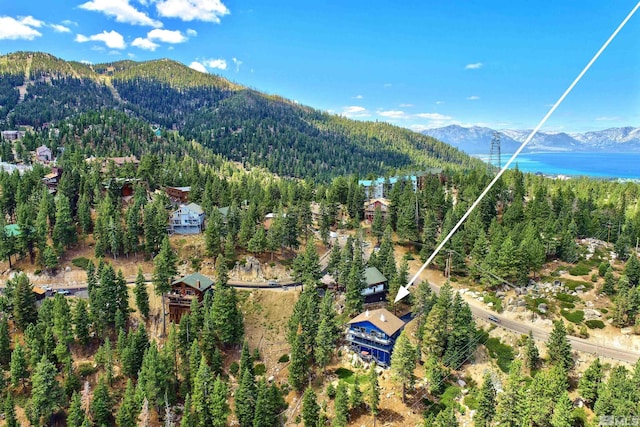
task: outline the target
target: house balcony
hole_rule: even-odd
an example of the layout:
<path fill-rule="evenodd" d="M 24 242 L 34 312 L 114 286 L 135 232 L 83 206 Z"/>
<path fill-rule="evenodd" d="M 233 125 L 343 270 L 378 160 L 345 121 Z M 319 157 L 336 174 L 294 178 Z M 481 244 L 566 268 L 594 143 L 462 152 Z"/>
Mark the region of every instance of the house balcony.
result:
<path fill-rule="evenodd" d="M 375 336 L 371 334 L 360 332 L 352 330 L 349 330 L 347 334 L 347 340 L 352 341 L 357 341 L 353 339 L 355 337 L 375 342 L 384 345 L 391 345 L 391 340 L 387 338 L 382 338 Z"/>
<path fill-rule="evenodd" d="M 197 295 L 188 295 L 174 294 L 170 293 L 166 295 L 170 306 L 175 306 L 190 307 L 193 299 L 197 299 Z"/>

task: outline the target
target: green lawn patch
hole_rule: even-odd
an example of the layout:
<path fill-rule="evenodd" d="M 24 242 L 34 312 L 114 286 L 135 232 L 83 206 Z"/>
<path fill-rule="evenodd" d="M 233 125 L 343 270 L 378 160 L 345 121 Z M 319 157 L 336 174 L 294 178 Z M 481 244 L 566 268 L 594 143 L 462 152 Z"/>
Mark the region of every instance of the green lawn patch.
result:
<path fill-rule="evenodd" d="M 597 320 L 588 320 L 584 322 L 588 328 L 593 329 L 603 329 L 605 326 L 604 322 L 596 319 Z"/>
<path fill-rule="evenodd" d="M 564 293 L 559 293 L 556 295 L 556 299 L 562 302 L 567 303 L 574 303 L 581 300 L 580 299 L 579 297 Z"/>
<path fill-rule="evenodd" d="M 512 347 L 508 345 L 504 344 L 497 338 L 492 337 L 485 342 L 485 346 L 489 353 L 492 358 L 497 359 L 497 363 L 499 367 L 503 372 L 508 373 L 510 365 L 514 358 L 514 352 Z"/>
<path fill-rule="evenodd" d="M 349 383 L 352 384 L 354 379 L 353 374 L 354 376 L 354 372 L 348 369 L 344 368 L 340 367 L 342 368 L 338 368 L 335 372 L 339 379 Z"/>
<path fill-rule="evenodd" d="M 592 289 L 593 289 L 593 283 L 589 282 L 567 279 L 562 279 L 562 280 L 567 287 L 569 289 L 573 291 L 577 286 L 581 285 L 585 287 L 585 291 Z"/>
<path fill-rule="evenodd" d="M 568 271 L 569 274 L 573 276 L 583 276 L 589 274 L 591 270 L 591 267 L 585 263 L 581 262 L 576 265 L 570 269 Z"/>
<path fill-rule="evenodd" d="M 561 313 L 566 319 L 573 323 L 578 324 L 582 322 L 584 318 L 584 312 L 581 310 L 572 311 L 566 310 L 562 310 Z"/>

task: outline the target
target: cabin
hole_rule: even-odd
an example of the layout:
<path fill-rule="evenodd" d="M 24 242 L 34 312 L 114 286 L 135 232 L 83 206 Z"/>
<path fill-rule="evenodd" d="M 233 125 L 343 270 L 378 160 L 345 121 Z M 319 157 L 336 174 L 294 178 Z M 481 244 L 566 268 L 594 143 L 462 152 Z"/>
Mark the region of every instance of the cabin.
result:
<path fill-rule="evenodd" d="M 382 198 L 378 198 L 366 201 L 364 205 L 364 212 L 365 220 L 372 224 L 376 209 L 380 208 L 383 219 L 386 220 L 389 211 L 390 205 L 390 201 L 386 199 Z"/>
<path fill-rule="evenodd" d="M 45 175 L 42 179 L 43 182 L 48 189 L 49 193 L 53 194 L 57 192 L 57 187 L 61 179 L 63 170 L 59 167 L 55 166 L 52 169 L 51 173 Z"/>
<path fill-rule="evenodd" d="M 212 291 L 213 280 L 197 272 L 178 279 L 172 283 L 171 290 L 167 295 L 169 309 L 170 321 L 175 323 L 179 323 L 181 318 L 185 313 L 189 313 L 192 301 L 197 298 L 199 302 L 203 301 L 205 293 Z"/>
<path fill-rule="evenodd" d="M 365 298 L 365 304 L 370 304 L 384 301 L 386 296 L 388 280 L 376 267 L 369 267 L 365 269 L 365 275 L 366 287 L 360 292 Z"/>
<path fill-rule="evenodd" d="M 36 148 L 36 159 L 40 162 L 44 163 L 48 163 L 52 161 L 53 159 L 52 151 L 47 147 L 47 146 L 43 145 Z"/>
<path fill-rule="evenodd" d="M 346 332 L 346 338 L 351 349 L 357 353 L 364 361 L 370 362 L 374 362 L 381 366 L 386 367 L 390 366 L 391 362 L 391 357 L 396 340 L 404 327 L 405 323 L 399 318 L 384 308 L 373 310 L 368 310 L 352 319 L 348 322 L 348 328 Z"/>
<path fill-rule="evenodd" d="M 365 190 L 365 196 L 367 200 L 384 198 L 387 197 L 390 190 L 398 181 L 404 181 L 410 184 L 415 192 L 424 188 L 426 182 L 427 176 L 434 175 L 438 175 L 442 184 L 444 181 L 443 169 L 438 168 L 429 168 L 423 171 L 403 176 L 383 177 L 379 177 L 374 180 L 359 180 L 358 184 L 363 186 Z"/>
<path fill-rule="evenodd" d="M 185 187 L 165 187 L 165 191 L 168 196 L 170 200 L 176 203 L 181 203 L 183 204 L 189 202 L 189 194 L 191 190 L 190 185 Z"/>
<path fill-rule="evenodd" d="M 204 225 L 205 215 L 202 207 L 194 203 L 190 203 L 190 204 L 182 206 L 171 214 L 169 225 L 170 232 L 177 234 L 200 234 L 204 229 Z"/>
<path fill-rule="evenodd" d="M 1 132 L 2 138 L 7 141 L 15 141 L 20 139 L 25 136 L 25 132 L 23 131 L 11 130 L 6 130 Z"/>

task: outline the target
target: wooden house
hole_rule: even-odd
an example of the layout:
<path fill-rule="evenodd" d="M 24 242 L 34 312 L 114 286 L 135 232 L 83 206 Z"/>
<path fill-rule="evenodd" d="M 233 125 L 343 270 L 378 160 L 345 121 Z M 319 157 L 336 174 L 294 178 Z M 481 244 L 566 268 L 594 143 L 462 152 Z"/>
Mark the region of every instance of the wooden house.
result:
<path fill-rule="evenodd" d="M 197 272 L 183 277 L 173 282 L 171 286 L 171 290 L 167 295 L 169 309 L 170 321 L 175 323 L 179 323 L 181 318 L 184 313 L 189 313 L 192 300 L 197 298 L 201 303 L 204 298 L 204 293 L 212 291 L 213 280 Z"/>
<path fill-rule="evenodd" d="M 185 187 L 165 187 L 165 191 L 171 201 L 178 203 L 187 203 L 189 200 L 189 194 L 191 190 L 190 185 Z"/>

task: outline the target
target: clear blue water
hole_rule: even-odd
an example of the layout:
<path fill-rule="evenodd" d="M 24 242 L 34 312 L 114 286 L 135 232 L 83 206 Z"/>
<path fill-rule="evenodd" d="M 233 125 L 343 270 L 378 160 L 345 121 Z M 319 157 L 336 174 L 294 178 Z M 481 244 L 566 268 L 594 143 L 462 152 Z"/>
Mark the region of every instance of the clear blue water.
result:
<path fill-rule="evenodd" d="M 588 176 L 592 177 L 607 178 L 640 179 L 640 153 L 602 153 L 566 152 L 557 152 L 555 153 L 521 153 L 512 164 L 510 168 L 514 168 L 516 164 L 520 170 L 533 173 L 541 173 L 547 175 Z M 512 154 L 502 154 L 501 160 L 504 166 Z M 478 155 L 481 159 L 487 161 L 489 155 Z"/>

